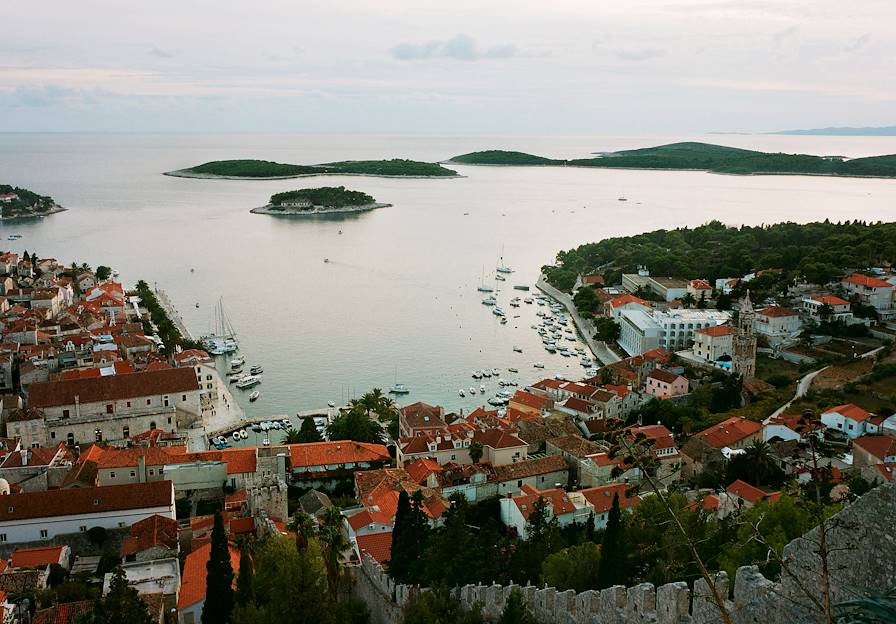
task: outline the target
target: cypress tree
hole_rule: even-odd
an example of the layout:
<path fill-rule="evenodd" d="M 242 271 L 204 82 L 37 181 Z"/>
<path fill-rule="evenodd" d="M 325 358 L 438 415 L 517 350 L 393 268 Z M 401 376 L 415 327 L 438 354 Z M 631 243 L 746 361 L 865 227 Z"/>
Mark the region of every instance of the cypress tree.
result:
<path fill-rule="evenodd" d="M 389 565 L 389 570 L 392 577 L 401 582 L 415 582 L 421 570 L 421 562 L 426 543 L 428 525 L 425 515 L 422 510 L 422 495 L 418 489 L 411 498 L 403 489 L 399 495 L 392 539 L 391 558 Z"/>
<path fill-rule="evenodd" d="M 302 423 L 299 432 L 299 443 L 310 443 L 323 441 L 321 436 L 315 425 L 313 417 L 302 418 Z"/>
<path fill-rule="evenodd" d="M 614 494 L 613 502 L 608 516 L 608 520 L 605 532 L 603 536 L 600 561 L 597 578 L 597 588 L 602 589 L 616 585 L 624 585 L 626 580 L 625 567 L 624 535 L 618 495 Z"/>
<path fill-rule="evenodd" d="M 526 604 L 521 591 L 517 588 L 513 589 L 508 597 L 501 615 L 498 624 L 535 624 L 535 620 L 526 608 Z"/>
<path fill-rule="evenodd" d="M 593 510 L 589 515 L 586 523 L 585 530 L 585 537 L 586 541 L 593 542 L 595 536 L 594 519 L 594 515 Z"/>
<path fill-rule="evenodd" d="M 245 547 L 241 550 L 240 561 L 240 566 L 236 586 L 235 602 L 240 606 L 244 606 L 254 603 L 255 599 L 254 581 L 254 577 L 252 561 L 247 549 L 249 548 Z"/>
<path fill-rule="evenodd" d="M 229 622 L 233 605 L 233 591 L 232 587 L 234 576 L 231 564 L 228 542 L 220 512 L 216 512 L 211 537 L 210 559 L 207 563 L 206 596 L 201 618 L 202 624 L 225 624 Z"/>

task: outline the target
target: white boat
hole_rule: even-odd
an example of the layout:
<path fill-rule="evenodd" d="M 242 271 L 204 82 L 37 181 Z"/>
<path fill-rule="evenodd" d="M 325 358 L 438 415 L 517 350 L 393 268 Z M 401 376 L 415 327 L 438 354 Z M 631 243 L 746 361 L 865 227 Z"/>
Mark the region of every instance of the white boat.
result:
<path fill-rule="evenodd" d="M 493 288 L 485 284 L 484 279 L 484 266 L 483 269 L 479 287 L 476 289 L 480 292 L 490 293 L 493 292 Z"/>
<path fill-rule="evenodd" d="M 501 275 L 502 274 L 497 274 L 494 278 L 498 281 L 506 281 L 506 278 Z"/>
<path fill-rule="evenodd" d="M 215 326 L 214 333 L 201 337 L 201 341 L 203 345 L 210 354 L 217 355 L 222 355 L 234 352 L 238 349 L 235 332 L 229 318 L 223 308 L 223 299 L 221 298 L 216 306 L 215 315 Z"/>
<path fill-rule="evenodd" d="M 249 396 L 250 403 L 251 402 L 253 402 L 257 400 L 260 396 L 260 392 L 256 390 L 252 392 Z"/>
<path fill-rule="evenodd" d="M 499 260 L 496 268 L 496 272 L 508 274 L 514 272 L 511 268 L 505 265 L 503 259 L 503 246 L 500 257 L 499 255 Z"/>
<path fill-rule="evenodd" d="M 483 369 L 480 373 L 481 377 L 487 377 L 485 378 L 491 377 L 491 372 L 487 369 Z"/>
<path fill-rule="evenodd" d="M 476 388 L 471 386 L 468 391 L 470 395 L 475 395 L 476 393 Z"/>
<path fill-rule="evenodd" d="M 240 440 L 240 436 L 239 431 L 234 431 L 232 434 L 232 436 L 235 441 L 239 441 Z"/>
<path fill-rule="evenodd" d="M 405 386 L 404 384 L 400 383 L 396 383 L 390 388 L 389 393 L 402 395 L 410 393 L 410 389 Z"/>
<path fill-rule="evenodd" d="M 523 351 L 521 347 L 514 346 L 513 349 L 513 351 L 518 353 L 522 353 Z"/>
<path fill-rule="evenodd" d="M 541 362 L 537 362 L 533 364 L 533 367 L 537 368 L 542 369 L 544 368 L 544 364 Z"/>
<path fill-rule="evenodd" d="M 331 401 L 328 402 L 328 407 L 333 408 L 335 408 L 335 402 Z"/>
<path fill-rule="evenodd" d="M 243 366 L 245 363 L 245 357 L 243 356 L 239 356 L 234 358 L 233 358 L 230 363 L 231 364 L 231 368 L 234 368 L 239 366 Z"/>
<path fill-rule="evenodd" d="M 475 379 L 479 379 L 483 377 L 482 371 L 473 371 L 472 376 Z"/>
<path fill-rule="evenodd" d="M 255 365 L 250 368 L 250 374 L 253 375 L 258 375 L 264 372 L 262 366 L 258 365 Z"/>
<path fill-rule="evenodd" d="M 494 315 L 499 316 L 505 316 L 503 309 L 498 306 L 495 306 L 492 311 Z"/>
<path fill-rule="evenodd" d="M 236 386 L 241 389 L 249 388 L 258 384 L 261 383 L 261 378 L 257 376 L 252 375 L 248 375 L 241 378 L 236 382 Z"/>
<path fill-rule="evenodd" d="M 241 429 L 239 432 L 239 435 L 241 439 L 248 439 L 248 433 L 245 429 Z"/>
<path fill-rule="evenodd" d="M 497 301 L 493 296 L 490 296 L 482 300 L 482 304 L 486 305 L 487 306 L 492 306 L 496 305 Z"/>
<path fill-rule="evenodd" d="M 618 197 L 618 201 L 624 202 L 629 200 L 625 197 L 623 196 L 619 196 L 621 197 Z"/>
<path fill-rule="evenodd" d="M 522 301 L 527 304 L 533 304 L 533 299 L 529 297 L 527 297 Z"/>
<path fill-rule="evenodd" d="M 329 259 L 328 258 L 324 258 L 323 261 L 325 263 L 329 263 Z"/>
<path fill-rule="evenodd" d="M 507 368 L 508 372 L 514 373 L 518 373 L 519 372 L 518 369 L 514 368 Z"/>
<path fill-rule="evenodd" d="M 492 373 L 494 376 L 498 376 L 500 372 L 499 369 L 495 368 L 493 370 L 492 368 Z"/>
<path fill-rule="evenodd" d="M 466 396 L 464 390 L 462 389 L 459 390 L 459 395 L 460 397 L 464 397 Z"/>
<path fill-rule="evenodd" d="M 480 385 L 479 391 L 483 394 L 485 393 L 485 387 L 484 385 Z"/>

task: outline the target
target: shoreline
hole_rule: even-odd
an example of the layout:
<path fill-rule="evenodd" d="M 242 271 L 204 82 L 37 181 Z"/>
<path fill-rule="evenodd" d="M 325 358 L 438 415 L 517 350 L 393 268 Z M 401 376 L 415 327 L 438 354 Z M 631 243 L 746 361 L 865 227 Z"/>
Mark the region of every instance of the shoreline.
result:
<path fill-rule="evenodd" d="M 348 214 L 368 211 L 380 208 L 391 207 L 393 204 L 373 202 L 373 203 L 356 206 L 347 206 L 336 208 L 331 208 L 320 206 L 316 206 L 309 210 L 290 209 L 276 210 L 271 204 L 261 207 L 253 208 L 249 212 L 253 214 L 262 214 L 274 216 L 296 216 L 300 217 L 311 216 L 321 216 L 333 214 Z"/>
<path fill-rule="evenodd" d="M 61 206 L 55 205 L 49 210 L 38 213 L 31 213 L 12 216 L 0 216 L 0 221 L 9 221 L 21 219 L 33 219 L 42 218 L 48 215 L 60 213 L 69 210 Z"/>
<path fill-rule="evenodd" d="M 447 160 L 442 163 L 460 166 L 483 167 L 551 167 L 599 170 L 655 171 L 672 172 L 700 172 L 717 175 L 745 177 L 752 176 L 795 176 L 866 179 L 896 180 L 896 176 L 867 175 L 851 174 L 796 172 L 758 172 L 738 173 L 715 171 L 710 169 L 692 168 L 642 167 L 607 167 L 566 164 L 540 164 L 466 163 Z"/>
<path fill-rule="evenodd" d="M 459 174 L 439 176 L 411 175 L 395 175 L 360 173 L 342 173 L 334 172 L 308 173 L 283 176 L 268 176 L 262 177 L 221 175 L 193 172 L 185 169 L 162 172 L 162 175 L 172 177 L 213 180 L 217 179 L 224 180 L 256 181 L 277 180 L 329 176 L 341 176 L 408 179 L 453 179 L 467 177 Z"/>

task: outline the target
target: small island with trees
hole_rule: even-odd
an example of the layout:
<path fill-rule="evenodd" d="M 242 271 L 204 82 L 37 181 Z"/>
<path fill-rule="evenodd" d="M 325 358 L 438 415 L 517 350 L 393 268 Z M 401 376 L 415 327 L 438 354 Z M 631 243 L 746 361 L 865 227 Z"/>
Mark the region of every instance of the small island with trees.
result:
<path fill-rule="evenodd" d="M 342 186 L 301 189 L 278 193 L 271 196 L 269 203 L 265 206 L 253 209 L 249 212 L 256 214 L 265 214 L 279 216 L 309 216 L 360 212 L 390 206 L 392 204 L 378 203 L 372 196 L 360 191 L 349 190 Z"/>
<path fill-rule="evenodd" d="M 0 220 L 41 217 L 51 214 L 67 210 L 56 204 L 52 197 L 40 195 L 27 189 L 16 187 L 10 185 L 0 184 Z"/>
<path fill-rule="evenodd" d="M 420 178 L 441 178 L 460 177 L 456 171 L 447 168 L 438 163 L 432 163 L 401 159 L 354 161 L 344 161 L 311 165 L 299 165 L 252 159 L 248 160 L 226 160 L 209 162 L 186 169 L 164 172 L 167 176 L 208 179 L 234 179 L 238 180 L 279 179 L 331 175 L 351 175 L 381 177 Z"/>
<path fill-rule="evenodd" d="M 469 153 L 451 158 L 448 163 L 476 165 L 534 166 L 566 166 L 632 169 L 693 170 L 736 175 L 803 175 L 896 178 L 896 154 L 852 159 L 841 156 L 823 156 L 800 154 L 771 153 L 697 142 L 682 142 L 653 147 L 595 154 L 594 158 L 559 160 L 513 151 L 492 150 Z"/>

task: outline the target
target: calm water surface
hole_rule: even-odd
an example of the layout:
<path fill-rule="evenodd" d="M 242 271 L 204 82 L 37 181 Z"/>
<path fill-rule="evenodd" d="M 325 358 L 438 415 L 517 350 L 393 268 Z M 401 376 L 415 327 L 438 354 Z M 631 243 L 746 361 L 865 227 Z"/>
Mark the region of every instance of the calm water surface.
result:
<path fill-rule="evenodd" d="M 700 140 L 758 149 L 855 156 L 896 153 L 895 137 L 714 136 L 710 137 L 444 137 L 212 135 L 0 135 L 0 180 L 54 196 L 68 211 L 39 221 L 0 225 L 4 247 L 61 259 L 114 266 L 128 285 L 142 278 L 166 289 L 195 335 L 210 330 L 215 302 L 222 296 L 248 361 L 266 368 L 259 402 L 246 405 L 249 415 L 287 414 L 355 396 L 374 386 L 389 387 L 396 379 L 413 389 L 407 399 L 441 403 L 449 409 L 469 409 L 482 402 L 482 396 L 458 398 L 458 389 L 472 386 L 472 369 L 518 367 L 523 383 L 547 374 L 582 371 L 577 359 L 546 354 L 532 328 L 537 306 L 507 307 L 515 284 L 533 284 L 541 267 L 559 250 L 607 237 L 718 220 L 735 225 L 827 219 L 896 219 L 896 181 L 785 176 L 729 176 L 692 172 L 623 171 L 551 168 L 456 167 L 464 179 L 409 180 L 342 177 L 271 181 L 209 181 L 164 177 L 161 172 L 217 159 L 260 158 L 296 163 L 398 157 L 432 161 L 483 148 L 517 149 L 555 157 L 584 157 L 591 152 L 648 146 L 679 140 Z M 394 207 L 342 218 L 290 219 L 248 214 L 275 192 L 322 185 L 342 185 L 367 192 Z M 484 272 L 491 285 L 501 249 L 506 263 L 515 269 L 497 297 L 509 315 L 522 315 L 502 327 L 475 290 Z M 20 241 L 5 241 L 11 231 L 24 235 Z M 531 366 L 538 360 L 547 364 L 542 374 Z"/>

